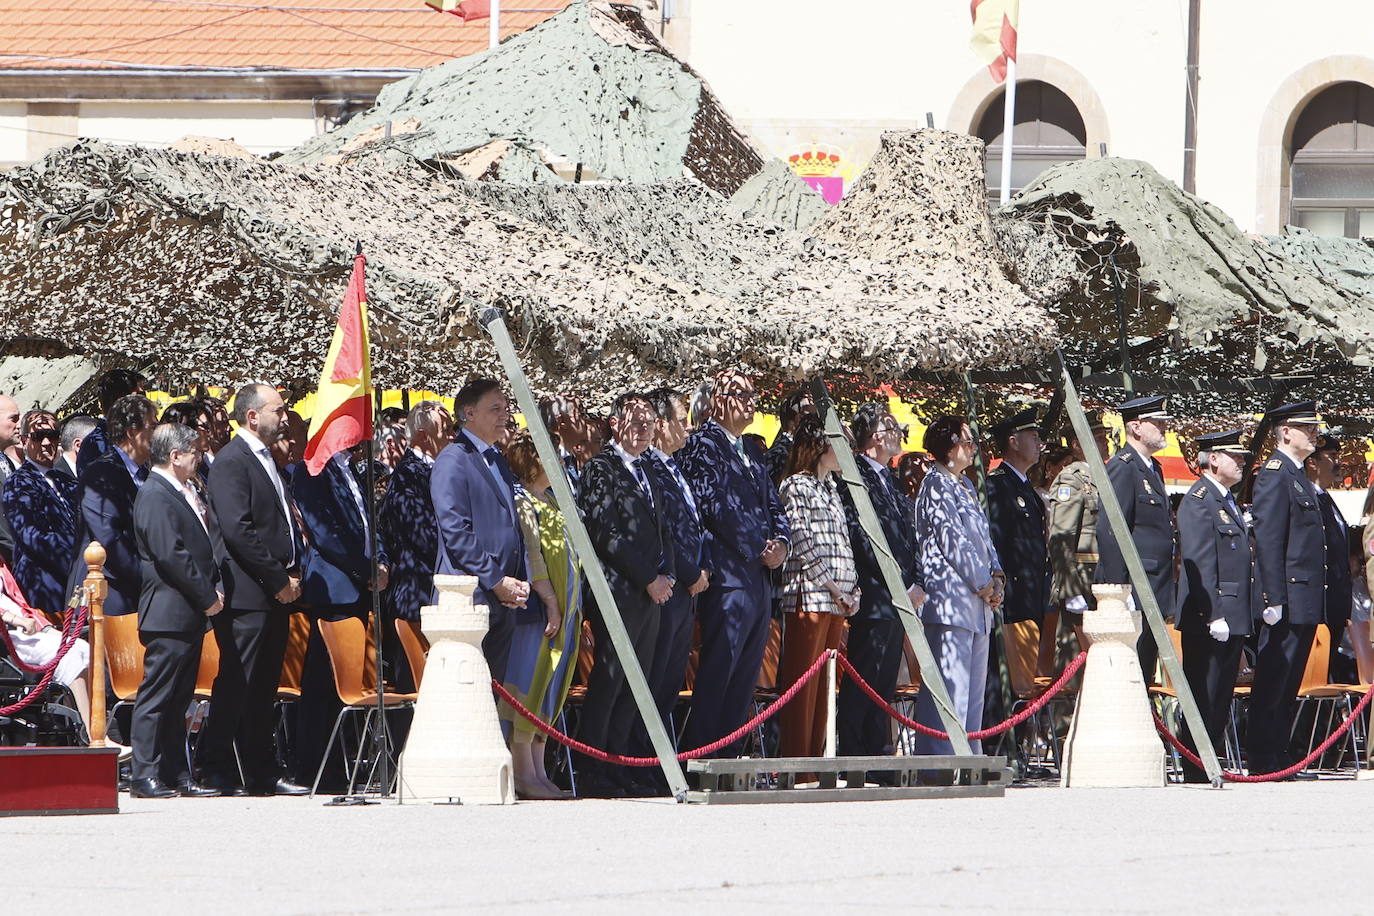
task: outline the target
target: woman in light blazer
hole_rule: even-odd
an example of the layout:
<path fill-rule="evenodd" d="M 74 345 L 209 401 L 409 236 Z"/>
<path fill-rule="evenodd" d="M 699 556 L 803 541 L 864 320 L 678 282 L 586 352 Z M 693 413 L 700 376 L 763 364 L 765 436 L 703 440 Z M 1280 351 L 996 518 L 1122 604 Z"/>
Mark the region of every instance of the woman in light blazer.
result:
<path fill-rule="evenodd" d="M 961 416 L 943 416 L 926 430 L 923 445 L 936 462 L 922 481 L 916 504 L 916 523 L 921 565 L 929 598 L 920 609 L 926 637 L 939 664 L 953 707 L 968 731 L 981 729 L 993 611 L 1002 601 L 1004 579 L 990 536 L 987 518 L 975 492 L 964 473 L 975 457 L 976 447 L 967 422 Z M 945 729 L 928 690 L 918 694 L 916 719 L 931 727 Z M 953 749 L 948 741 L 917 735 L 915 754 L 951 754 Z M 981 753 L 981 742 L 973 741 L 973 754 Z"/>

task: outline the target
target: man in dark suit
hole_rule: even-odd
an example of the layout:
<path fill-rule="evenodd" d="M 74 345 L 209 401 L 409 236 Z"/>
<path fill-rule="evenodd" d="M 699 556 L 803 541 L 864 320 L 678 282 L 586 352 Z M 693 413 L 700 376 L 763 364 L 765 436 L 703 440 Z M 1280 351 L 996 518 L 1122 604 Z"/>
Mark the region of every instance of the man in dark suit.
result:
<path fill-rule="evenodd" d="M 1249 769 L 1253 773 L 1273 772 L 1291 765 L 1288 745 L 1296 709 L 1296 694 L 1317 627 L 1326 613 L 1325 579 L 1326 545 L 1325 527 L 1316 491 L 1303 472 L 1303 462 L 1317 447 L 1320 420 L 1314 402 L 1299 402 L 1270 411 L 1268 418 L 1274 426 L 1277 450 L 1261 468 L 1255 480 L 1252 512 L 1256 543 L 1256 577 L 1259 588 L 1262 620 L 1250 706 L 1247 744 Z M 1296 778 L 1315 778 L 1315 774 L 1303 772 Z"/>
<path fill-rule="evenodd" d="M 1325 558 L 1325 621 L 1330 631 L 1332 658 L 1336 657 L 1352 612 L 1353 598 L 1353 583 L 1349 565 L 1350 543 L 1349 529 L 1329 490 L 1338 483 L 1341 441 L 1334 436 L 1321 435 L 1313 454 L 1304 461 L 1304 471 L 1316 492 L 1322 516 L 1326 543 Z"/>
<path fill-rule="evenodd" d="M 1161 613 L 1167 618 L 1175 609 L 1175 534 L 1171 509 L 1162 474 L 1162 466 L 1152 456 L 1165 447 L 1168 416 L 1164 397 L 1141 397 L 1122 404 L 1117 408 L 1125 425 L 1126 443 L 1106 464 L 1109 479 L 1124 516 Z M 1098 529 L 1099 560 L 1095 575 L 1096 583 L 1130 584 L 1125 561 L 1111 526 L 1103 513 Z M 1151 629 L 1146 624 L 1137 643 L 1140 665 L 1147 684 L 1153 680 L 1159 653 Z"/>
<path fill-rule="evenodd" d="M 216 788 L 201 786 L 192 779 L 186 754 L 186 710 L 193 695 L 204 635 L 210 619 L 222 611 L 221 569 L 223 546 L 214 518 L 188 483 L 200 462 L 195 430 L 177 423 L 164 423 L 154 429 L 149 447 L 153 470 L 134 503 L 134 522 L 137 550 L 142 570 L 138 614 L 139 636 L 144 648 L 144 674 L 132 715 L 131 741 L 133 749 L 130 792 L 133 797 L 160 798 L 177 796 L 208 797 L 221 794 Z"/>
<path fill-rule="evenodd" d="M 337 621 L 352 617 L 368 622 L 372 605 L 371 533 L 369 528 L 365 484 L 354 472 L 348 450 L 336 452 L 318 475 L 312 475 L 304 461 L 295 465 L 291 480 L 291 494 L 303 520 L 307 537 L 301 600 L 317 621 Z M 334 721 L 341 707 L 328 653 L 317 626 L 312 631 L 302 674 L 301 697 L 298 704 L 295 779 L 300 784 L 312 783 L 322 760 Z M 388 574 L 387 555 L 378 538 L 378 589 L 386 589 Z M 332 774 L 336 779 L 342 775 L 341 770 Z"/>
<path fill-rule="evenodd" d="M 152 402 L 140 395 L 128 395 L 112 404 L 107 417 L 110 448 L 87 465 L 80 475 L 80 534 L 76 542 L 81 549 L 92 541 L 98 541 L 106 548 L 107 558 L 104 569 L 108 587 L 104 610 L 107 617 L 136 612 L 141 588 L 141 572 L 134 535 L 133 512 L 136 497 L 148 474 L 147 462 L 152 431 L 156 423 L 156 410 Z M 73 593 L 88 572 L 79 548 L 67 579 L 67 594 Z"/>
<path fill-rule="evenodd" d="M 110 434 L 109 425 L 111 408 L 119 400 L 129 395 L 145 395 L 146 378 L 136 371 L 125 369 L 114 369 L 105 373 L 97 382 L 97 394 L 102 413 L 102 417 L 84 438 L 78 453 L 75 466 L 79 477 L 88 465 L 101 455 L 106 453 L 115 439 Z"/>
<path fill-rule="evenodd" d="M 0 394 L 0 487 L 4 484 L 9 475 L 17 469 L 18 463 L 10 458 L 9 453 L 18 445 L 21 415 L 17 401 L 8 395 Z M 0 512 L 0 556 L 12 566 L 15 543 L 13 534 L 3 514 Z"/>
<path fill-rule="evenodd" d="M 744 722 L 758 678 L 769 631 L 771 589 L 767 572 L 783 564 L 789 549 L 790 528 L 760 449 L 750 448 L 741 437 L 753 419 L 756 397 L 753 383 L 738 371 L 728 370 L 715 377 L 712 416 L 693 433 L 680 453 L 682 470 L 694 492 L 706 537 L 707 568 L 712 572 L 711 584 L 698 600 L 701 642 L 692 709 L 684 742 L 689 748 L 704 745 L 728 734 Z"/>
<path fill-rule="evenodd" d="M 641 668 L 649 679 L 657 643 L 660 607 L 673 595 L 677 572 L 671 534 L 664 521 L 664 498 L 654 485 L 646 450 L 651 444 L 655 426 L 654 408 L 643 394 L 627 393 L 616 398 L 611 412 L 612 442 L 588 463 L 583 474 L 579 505 L 591 540 L 604 567 L 615 602 Z M 608 634 L 602 613 L 591 614 L 596 643 L 596 657 L 579 723 L 580 740 L 613 753 L 628 753 L 638 715 L 622 662 Z M 604 797 L 638 789 L 627 774 L 586 761 L 580 771 L 579 787 L 583 794 Z"/>
<path fill-rule="evenodd" d="M 503 683 L 515 624 L 514 608 L 524 607 L 529 597 L 524 545 L 516 515 L 514 499 L 515 477 L 494 444 L 503 440 L 511 414 L 508 400 L 495 379 L 478 378 L 463 385 L 454 402 L 462 429 L 453 442 L 439 453 L 431 474 L 431 493 L 439 533 L 435 574 L 471 575 L 479 579 L 473 602 L 489 607 L 489 630 L 481 645 L 493 678 Z"/>
<path fill-rule="evenodd" d="M 1243 478 L 1245 457 L 1250 452 L 1242 442 L 1242 429 L 1204 435 L 1197 438 L 1198 463 L 1204 474 L 1181 501 L 1178 512 L 1181 571 L 1178 594 L 1177 625 L 1181 635 L 1183 669 L 1214 748 L 1221 752 L 1242 648 L 1253 627 L 1254 559 L 1249 528 L 1230 490 Z M 1208 783 L 1204 770 L 1184 760 L 1185 782 Z M 1197 749 L 1185 723 L 1184 742 Z"/>
<path fill-rule="evenodd" d="M 655 410 L 654 444 L 646 453 L 651 480 L 657 493 L 662 495 L 662 514 L 671 538 L 675 562 L 673 575 L 677 583 L 670 597 L 659 609 L 658 636 L 652 662 L 646 671 L 660 716 L 671 734 L 671 714 L 684 683 L 692 645 L 696 597 L 709 585 L 709 572 L 705 565 L 704 536 L 694 493 L 676 461 L 675 455 L 686 442 L 687 405 L 683 394 L 670 388 L 661 388 L 650 392 L 648 397 Z M 645 732 L 644 754 L 650 753 Z"/>
<path fill-rule="evenodd" d="M 26 462 L 5 480 L 1 500 L 5 517 L 15 537 L 15 555 L 12 571 L 24 593 L 34 606 L 52 612 L 60 612 L 69 597 L 66 586 L 77 552 L 77 482 L 54 469 L 61 433 L 54 427 L 42 427 L 29 430 L 25 443 Z"/>
<path fill-rule="evenodd" d="M 778 415 L 780 426 L 779 432 L 765 454 L 769 475 L 775 486 L 780 486 L 786 464 L 792 448 L 793 438 L 798 424 L 804 415 L 817 413 L 808 390 L 802 388 L 794 391 L 779 404 Z"/>
<path fill-rule="evenodd" d="M 248 384 L 237 391 L 232 412 L 239 429 L 212 465 L 207 487 L 212 509 L 219 522 L 225 547 L 225 610 L 212 621 L 221 662 L 212 690 L 209 720 L 198 742 L 197 763 L 203 781 L 229 795 L 306 794 L 308 789 L 282 778 L 274 745 L 274 703 L 288 637 L 291 605 L 299 599 L 303 545 L 286 488 L 270 449 L 277 440 L 287 410 L 279 393 L 268 385 Z M 235 743 L 246 784 L 239 784 Z"/>
<path fill-rule="evenodd" d="M 391 473 L 387 491 L 378 509 L 379 533 L 390 561 L 389 587 L 383 596 L 384 636 L 388 642 L 387 661 L 399 674 L 405 666 L 400 663 L 399 646 L 392 650 L 395 619 L 419 622 L 421 608 L 431 602 L 434 589 L 433 580 L 438 541 L 437 523 L 430 492 L 432 469 L 439 451 L 452 442 L 453 428 L 451 415 L 440 401 L 423 401 L 410 410 L 406 424 L 410 447 Z M 397 688 L 403 691 L 413 689 L 413 682 L 407 676 L 396 678 Z"/>
<path fill-rule="evenodd" d="M 915 610 L 920 608 L 926 597 L 921 580 L 913 511 L 891 472 L 890 463 L 902 450 L 902 431 L 885 403 L 862 404 L 850 425 L 859 472 Z M 903 653 L 905 631 L 879 563 L 877 552 L 863 529 L 847 486 L 840 486 L 841 499 L 845 507 L 851 546 L 854 554 L 860 598 L 859 610 L 849 618 L 848 657 L 861 676 L 890 703 L 895 697 L 898 675 Z M 839 754 L 861 756 L 892 754 L 890 719 L 856 685 L 853 679 L 844 679 L 837 702 Z"/>
<path fill-rule="evenodd" d="M 94 418 L 84 415 L 73 415 L 61 423 L 60 454 L 53 466 L 54 471 L 69 478 L 75 482 L 78 478 L 76 467 L 77 456 L 84 439 L 96 426 L 97 422 Z"/>
<path fill-rule="evenodd" d="M 562 467 L 575 495 L 578 491 L 582 471 L 586 464 L 596 453 L 593 444 L 589 418 L 580 398 L 570 393 L 541 398 L 539 406 L 541 415 L 546 427 L 556 438 Z"/>

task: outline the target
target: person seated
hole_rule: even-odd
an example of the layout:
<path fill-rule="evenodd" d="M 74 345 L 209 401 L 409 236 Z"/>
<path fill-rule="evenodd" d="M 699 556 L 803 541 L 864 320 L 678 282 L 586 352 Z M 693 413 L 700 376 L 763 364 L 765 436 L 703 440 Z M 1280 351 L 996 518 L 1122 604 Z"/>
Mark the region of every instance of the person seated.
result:
<path fill-rule="evenodd" d="M 8 565 L 0 557 L 0 622 L 4 625 L 18 661 L 30 667 L 39 667 L 50 664 L 57 655 L 62 642 L 62 630 L 53 626 L 42 611 L 29 605 Z M 58 664 L 52 678 L 54 682 L 69 688 L 82 721 L 88 730 L 90 725 L 89 644 L 83 639 L 77 639 Z"/>

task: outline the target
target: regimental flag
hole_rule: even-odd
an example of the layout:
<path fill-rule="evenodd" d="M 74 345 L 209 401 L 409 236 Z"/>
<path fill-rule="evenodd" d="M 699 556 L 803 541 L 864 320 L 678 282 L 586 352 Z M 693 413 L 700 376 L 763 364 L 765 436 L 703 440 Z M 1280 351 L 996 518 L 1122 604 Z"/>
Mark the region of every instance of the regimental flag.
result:
<path fill-rule="evenodd" d="M 426 4 L 438 11 L 451 13 L 466 22 L 490 17 L 491 0 L 436 0 L 426 0 Z"/>
<path fill-rule="evenodd" d="M 338 321 L 316 392 L 315 406 L 304 456 L 309 473 L 317 476 L 336 453 L 371 438 L 373 434 L 372 401 L 370 370 L 370 347 L 365 294 L 365 259 L 360 249 L 355 259 L 347 291 L 340 309 Z"/>
<path fill-rule="evenodd" d="M 973 25 L 970 47 L 978 57 L 986 63 L 994 80 L 999 83 L 1006 79 L 1008 60 L 1017 60 L 1017 41 L 1019 17 L 1019 0 L 971 0 L 971 10 Z"/>

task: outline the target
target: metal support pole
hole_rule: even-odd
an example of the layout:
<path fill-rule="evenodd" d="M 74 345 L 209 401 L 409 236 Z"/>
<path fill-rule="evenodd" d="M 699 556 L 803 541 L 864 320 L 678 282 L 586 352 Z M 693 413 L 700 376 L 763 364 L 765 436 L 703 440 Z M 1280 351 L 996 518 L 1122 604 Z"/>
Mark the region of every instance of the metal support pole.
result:
<path fill-rule="evenodd" d="M 673 744 L 664 726 L 606 578 L 605 572 L 584 525 L 568 480 L 560 470 L 562 466 L 533 394 L 500 309 L 487 307 L 481 314 L 480 321 L 495 345 L 543 466 L 550 471 L 548 477 L 557 502 L 563 512 L 569 537 L 592 591 L 625 675 L 638 711 L 643 721 L 673 796 L 679 801 L 684 801 L 688 787 Z"/>
<path fill-rule="evenodd" d="M 839 460 L 842 478 L 855 505 L 861 525 L 871 544 L 882 570 L 884 583 L 887 587 L 918 661 L 922 679 L 922 689 L 930 692 L 955 755 L 971 755 L 972 751 L 962 720 L 955 712 L 947 691 L 943 675 L 926 638 L 924 629 L 908 597 L 904 581 L 859 472 L 854 453 L 849 446 L 823 377 L 817 375 L 812 382 L 812 400 L 825 425 L 826 434 Z"/>
<path fill-rule="evenodd" d="M 828 659 L 826 665 L 826 729 L 823 756 L 831 759 L 837 755 L 837 700 L 838 676 L 837 669 L 838 665 L 836 657 L 832 654 Z"/>
<path fill-rule="evenodd" d="M 1136 599 L 1158 647 L 1159 658 L 1176 692 L 1179 705 L 1207 775 L 1215 788 L 1222 785 L 1222 770 L 1189 684 L 1182 669 L 1160 609 L 1148 580 L 1120 505 L 1110 483 L 1103 460 L 1093 443 L 1093 437 L 1075 385 L 1068 371 L 1061 351 L 1055 351 L 1069 415 L 1098 492 L 1101 508 L 1110 524 L 1125 561 Z"/>
<path fill-rule="evenodd" d="M 1004 100 L 1004 118 L 1002 144 L 1002 159 L 1000 173 L 999 205 L 1004 206 L 1008 203 L 1011 195 L 1012 157 L 1013 157 L 1017 63 L 1014 57 L 1008 57 L 1007 62 L 1007 69 L 1004 83 L 1005 87 Z"/>

